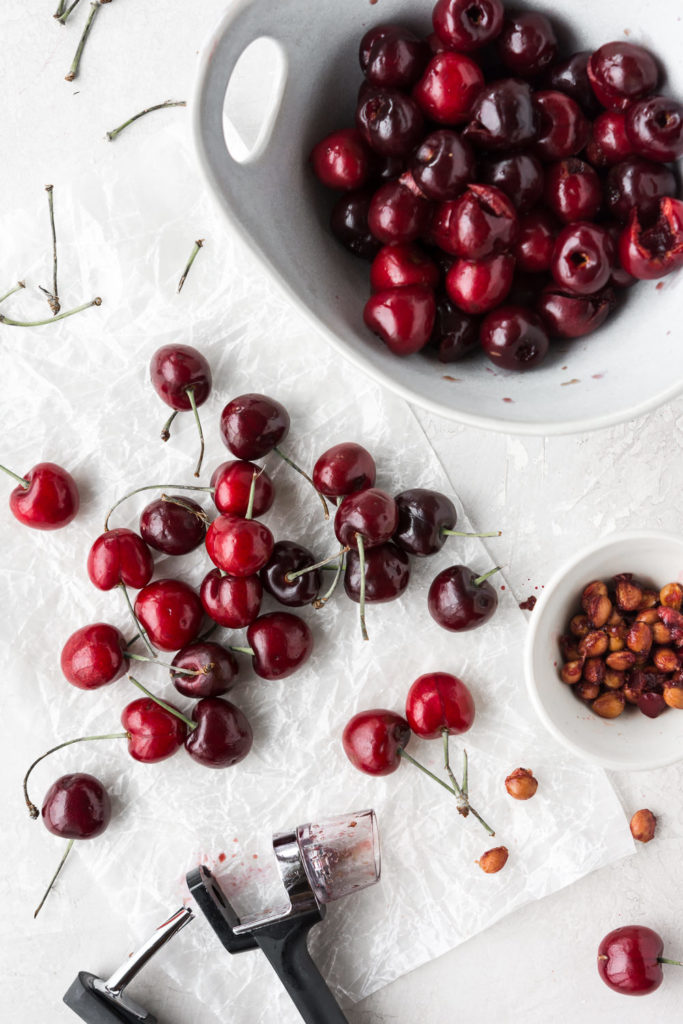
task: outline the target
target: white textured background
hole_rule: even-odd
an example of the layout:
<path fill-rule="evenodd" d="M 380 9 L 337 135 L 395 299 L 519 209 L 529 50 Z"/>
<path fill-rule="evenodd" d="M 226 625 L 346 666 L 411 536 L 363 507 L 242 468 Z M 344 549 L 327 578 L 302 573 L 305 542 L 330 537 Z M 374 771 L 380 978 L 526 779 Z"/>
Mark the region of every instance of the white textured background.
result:
<path fill-rule="evenodd" d="M 0 24 L 4 46 L 0 74 L 4 102 L 1 217 L 2 284 L 37 268 L 15 263 L 27 252 L 40 253 L 45 239 L 44 185 L 51 180 L 58 195 L 68 189 L 83 196 L 85 231 L 114 212 L 99 207 L 111 168 L 166 123 L 181 124 L 185 111 L 154 114 L 111 147 L 102 139 L 104 132 L 150 102 L 189 96 L 198 47 L 224 8 L 223 0 L 204 0 L 201 4 L 156 0 L 143 6 L 128 0 L 116 0 L 100 13 L 86 52 L 81 78 L 70 85 L 63 81 L 79 29 L 61 29 L 48 18 L 52 6 L 1 1 Z M 616 997 L 596 981 L 594 951 L 601 934 L 621 923 L 644 921 L 663 933 L 669 956 L 683 955 L 683 925 L 678 866 L 683 848 L 682 771 L 675 767 L 657 772 L 613 777 L 627 811 L 648 805 L 660 818 L 659 838 L 636 854 L 512 915 L 453 952 L 382 990 L 349 1013 L 352 1024 L 400 1024 L 420 1018 L 431 1023 L 508 1021 L 641 1021 L 643 1013 L 666 1022 L 680 1019 L 683 973 L 670 967 L 663 988 L 645 1003 Z M 504 530 L 495 550 L 506 565 L 507 578 L 520 601 L 541 587 L 552 570 L 579 545 L 615 528 L 646 526 L 677 530 L 680 525 L 680 452 L 683 399 L 640 421 L 600 433 L 569 438 L 517 440 L 478 432 L 417 413 L 474 524 Z M 20 853 L 36 872 L 29 892 L 15 892 L 16 879 L 25 880 L 26 871 L 13 872 L 16 846 L 3 850 L 2 898 L 5 911 L 0 937 L 6 1008 L 18 1024 L 74 1019 L 57 1002 L 77 966 L 106 973 L 130 946 L 124 917 L 112 917 L 85 876 L 81 890 L 71 881 L 60 904 L 63 919 L 52 916 L 35 929 L 24 911 L 53 863 L 54 847 L 35 837 Z M 16 812 L 15 780 L 26 759 L 25 718 L 32 679 L 8 677 L 4 687 L 3 812 L 7 819 Z M 165 979 L 152 965 L 139 985 L 140 998 L 170 1024 L 191 1020 L 216 1024 L 176 983 L 161 989 L 153 981 Z M 3 394 L 3 457 L 9 463 L 31 447 L 32 412 L 12 405 L 12 394 Z M 182 208 L 169 226 L 166 274 L 183 262 L 188 239 L 224 231 L 223 223 L 187 223 Z M 3 363 L 12 359 L 12 345 L 35 349 L 35 375 L 49 377 L 50 334 L 4 330 L 1 351 Z M 109 267 L 102 238 L 102 261 L 83 274 L 84 298 L 106 289 L 111 273 L 135 281 L 134 266 Z M 69 437 L 69 402 L 57 394 L 53 408 L 45 408 L 44 436 Z M 30 558 L 31 535 L 18 534 L 3 512 L 4 568 L 9 565 L 9 545 L 28 545 L 21 557 Z M 36 698 L 31 751 L 50 745 L 51 730 Z M 34 238 L 14 237 L 14 208 L 36 213 Z M 6 604 L 24 587 L 3 573 Z M 43 625 L 34 638 L 37 652 L 53 642 Z M 127 351 L 113 352 L 111 375 L 127 363 Z M 21 632 L 23 640 L 31 631 L 31 607 L 27 602 Z M 130 260 L 135 261 L 135 223 L 130 223 Z M 158 166 L 159 189 L 164 187 L 165 166 Z M 49 546 L 45 550 L 44 572 L 50 573 Z M 97 388 L 99 381 L 83 381 L 81 387 Z M 85 184 L 100 179 L 101 189 Z"/>

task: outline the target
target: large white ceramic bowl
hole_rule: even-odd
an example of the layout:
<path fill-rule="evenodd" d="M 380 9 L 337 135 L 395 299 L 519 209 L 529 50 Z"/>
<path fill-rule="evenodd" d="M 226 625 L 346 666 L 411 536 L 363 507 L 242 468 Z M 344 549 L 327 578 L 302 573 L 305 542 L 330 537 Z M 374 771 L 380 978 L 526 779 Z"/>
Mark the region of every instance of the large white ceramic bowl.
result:
<path fill-rule="evenodd" d="M 357 57 L 359 38 L 374 22 L 399 21 L 428 33 L 433 0 L 250 0 L 234 1 L 203 50 L 193 103 L 193 127 L 198 157 L 207 181 L 233 225 L 323 337 L 360 368 L 401 395 L 434 412 L 476 426 L 519 434 L 561 434 L 607 426 L 650 410 L 683 390 L 683 272 L 668 278 L 659 289 L 656 282 L 641 283 L 632 293 L 625 308 L 592 337 L 554 346 L 543 367 L 523 375 L 494 369 L 483 356 L 447 367 L 420 354 L 404 359 L 394 356 L 363 326 L 362 309 L 369 292 L 368 264 L 351 256 L 336 243 L 327 229 L 331 197 L 315 182 L 306 161 L 313 144 L 334 128 L 352 125 L 360 74 Z M 594 48 L 610 40 L 627 38 L 650 47 L 667 69 L 666 92 L 683 95 L 683 24 L 679 0 L 659 0 L 651 7 L 638 0 L 596 3 L 592 0 L 560 0 L 538 4 L 515 0 L 514 7 L 541 7 L 552 17 L 565 53 Z M 224 98 L 235 65 L 248 44 L 265 36 L 276 42 L 284 72 L 271 125 L 265 124 L 257 147 L 245 163 L 231 157 L 225 145 Z M 250 87 L 257 92 L 268 69 L 263 66 Z"/>
<path fill-rule="evenodd" d="M 683 537 L 653 532 L 615 534 L 581 551 L 551 578 L 532 614 L 525 652 L 525 672 L 528 691 L 536 712 L 553 735 L 578 756 L 612 769 L 637 770 L 663 766 L 683 759 L 683 711 L 668 709 L 656 719 L 648 718 L 629 705 L 617 719 L 609 720 L 598 717 L 558 677 L 562 662 L 558 638 L 566 631 L 569 618 L 580 610 L 580 596 L 584 587 L 593 580 L 602 579 L 609 583 L 611 577 L 620 572 L 631 572 L 648 585 L 658 589 L 668 582 L 683 582 Z"/>

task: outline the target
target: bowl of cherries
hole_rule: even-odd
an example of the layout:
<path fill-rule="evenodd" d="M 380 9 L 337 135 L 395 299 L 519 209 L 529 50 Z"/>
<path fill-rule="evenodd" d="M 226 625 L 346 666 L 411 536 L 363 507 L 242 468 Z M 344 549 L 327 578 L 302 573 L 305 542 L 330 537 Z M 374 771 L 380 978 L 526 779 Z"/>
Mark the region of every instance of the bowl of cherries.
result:
<path fill-rule="evenodd" d="M 548 15 L 529 2 L 508 9 L 501 0 L 384 0 L 381 10 L 364 0 L 324 5 L 307 0 L 275 5 L 255 0 L 231 8 L 204 49 L 194 100 L 194 132 L 201 166 L 230 221 L 321 334 L 358 367 L 405 397 L 439 414 L 478 426 L 518 433 L 564 433 L 613 424 L 654 407 L 682 390 L 683 348 L 677 314 L 683 289 L 683 202 L 678 196 L 677 164 L 683 153 L 683 72 L 679 62 L 683 33 L 673 0 L 663 1 L 653 22 L 636 1 L 582 7 L 560 0 Z M 262 37 L 266 25 L 280 65 L 279 87 L 271 91 L 257 147 L 246 157 L 230 154 L 231 129 L 224 129 L 226 91 L 246 49 Z M 261 67 L 247 87 L 256 102 L 270 80 Z"/>
<path fill-rule="evenodd" d="M 549 580 L 534 610 L 526 640 L 525 667 L 528 692 L 537 713 L 548 729 L 576 755 L 615 770 L 649 769 L 680 761 L 683 752 L 683 538 L 656 532 L 614 534 L 581 551 Z"/>

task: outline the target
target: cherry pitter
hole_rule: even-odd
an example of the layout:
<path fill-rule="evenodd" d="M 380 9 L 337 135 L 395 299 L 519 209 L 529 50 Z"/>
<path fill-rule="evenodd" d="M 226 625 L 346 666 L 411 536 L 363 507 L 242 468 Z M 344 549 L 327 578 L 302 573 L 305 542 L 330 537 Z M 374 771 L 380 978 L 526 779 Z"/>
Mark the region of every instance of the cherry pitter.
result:
<path fill-rule="evenodd" d="M 197 916 L 207 922 L 226 951 L 235 954 L 258 950 L 264 954 L 279 977 L 306 1024 L 345 1024 L 346 1018 L 308 952 L 307 940 L 310 930 L 324 919 L 327 904 L 378 882 L 380 875 L 380 848 L 375 811 L 367 810 L 315 823 L 301 825 L 292 830 L 274 834 L 271 843 L 287 899 L 286 905 L 240 918 L 231 905 L 219 881 L 207 867 L 200 865 L 185 876 L 196 907 L 183 907 L 162 924 L 147 941 L 105 980 L 82 970 L 64 995 L 64 1002 L 79 1017 L 90 1024 L 157 1024 L 157 1018 L 126 993 L 126 988 L 151 958 Z"/>

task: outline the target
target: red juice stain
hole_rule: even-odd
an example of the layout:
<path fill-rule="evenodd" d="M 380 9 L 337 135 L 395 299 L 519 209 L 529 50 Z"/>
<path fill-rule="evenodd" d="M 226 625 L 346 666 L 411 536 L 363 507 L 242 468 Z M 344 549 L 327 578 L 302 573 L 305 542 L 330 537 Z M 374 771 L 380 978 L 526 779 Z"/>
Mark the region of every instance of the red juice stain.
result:
<path fill-rule="evenodd" d="M 604 376 L 604 374 L 602 373 L 597 373 L 592 375 L 592 379 L 602 379 Z"/>
<path fill-rule="evenodd" d="M 525 610 L 532 611 L 537 603 L 537 598 L 531 594 L 523 603 L 521 601 L 519 605 L 520 609 Z"/>
<path fill-rule="evenodd" d="M 506 589 L 505 585 L 501 585 L 500 588 L 501 590 L 505 590 Z"/>
<path fill-rule="evenodd" d="M 223 863 L 226 859 L 226 854 L 223 852 L 221 852 L 218 857 L 218 862 Z"/>
<path fill-rule="evenodd" d="M 501 400 L 506 403 L 514 404 L 514 400 L 508 397 L 505 397 Z"/>
<path fill-rule="evenodd" d="M 253 854 L 253 859 L 258 859 L 258 854 Z"/>
<path fill-rule="evenodd" d="M 442 379 L 443 379 L 450 382 L 459 382 L 462 380 L 459 378 L 448 375 L 442 375 Z"/>
<path fill-rule="evenodd" d="M 664 283 L 665 282 L 661 281 L 656 285 L 656 290 L 658 290 L 658 291 L 662 290 L 664 286 Z"/>

